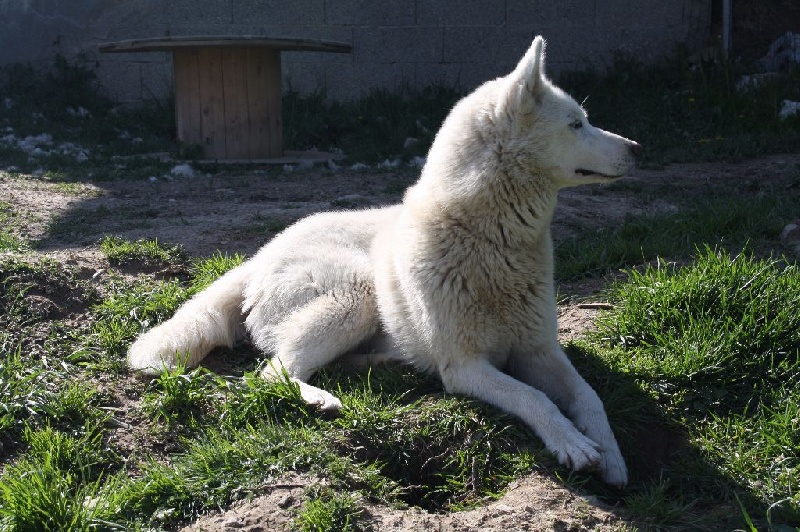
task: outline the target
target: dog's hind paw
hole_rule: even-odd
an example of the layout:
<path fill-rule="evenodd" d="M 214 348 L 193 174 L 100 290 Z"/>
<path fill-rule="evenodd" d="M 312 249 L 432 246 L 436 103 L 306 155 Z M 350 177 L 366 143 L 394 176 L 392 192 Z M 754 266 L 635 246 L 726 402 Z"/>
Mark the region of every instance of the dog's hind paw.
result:
<path fill-rule="evenodd" d="M 314 407 L 322 411 L 340 411 L 342 407 L 342 403 L 338 398 L 326 391 L 308 384 L 301 381 L 296 381 L 300 388 L 301 395 L 305 402 Z"/>

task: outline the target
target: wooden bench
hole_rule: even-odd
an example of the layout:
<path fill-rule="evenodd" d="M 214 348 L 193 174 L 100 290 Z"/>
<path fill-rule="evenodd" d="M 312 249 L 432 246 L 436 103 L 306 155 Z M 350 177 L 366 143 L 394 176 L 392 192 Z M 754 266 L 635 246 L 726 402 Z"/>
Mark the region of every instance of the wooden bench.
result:
<path fill-rule="evenodd" d="M 102 53 L 116 53 L 168 51 L 173 55 L 174 88 L 177 140 L 184 143 L 202 145 L 205 157 L 211 159 L 236 160 L 274 159 L 283 157 L 281 51 L 306 51 L 348 53 L 353 49 L 349 43 L 304 39 L 268 38 L 257 36 L 185 36 L 111 42 L 98 46 Z"/>

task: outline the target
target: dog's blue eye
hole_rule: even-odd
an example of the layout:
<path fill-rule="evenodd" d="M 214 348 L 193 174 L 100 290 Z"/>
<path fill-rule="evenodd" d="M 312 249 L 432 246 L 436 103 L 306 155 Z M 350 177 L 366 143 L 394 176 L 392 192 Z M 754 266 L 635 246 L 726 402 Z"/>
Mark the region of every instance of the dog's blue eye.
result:
<path fill-rule="evenodd" d="M 577 121 L 570 124 L 570 127 L 573 129 L 579 129 L 583 127 L 583 125 L 582 121 Z"/>

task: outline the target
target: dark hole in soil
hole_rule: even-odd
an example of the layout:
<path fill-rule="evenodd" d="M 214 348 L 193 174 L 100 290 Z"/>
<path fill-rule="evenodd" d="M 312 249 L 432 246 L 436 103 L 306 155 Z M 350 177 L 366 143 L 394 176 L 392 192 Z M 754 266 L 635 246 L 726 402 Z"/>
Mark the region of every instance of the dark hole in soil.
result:
<path fill-rule="evenodd" d="M 638 427 L 632 438 L 632 448 L 636 451 L 627 455 L 630 481 L 647 481 L 659 478 L 663 470 L 669 466 L 687 446 L 686 435 L 677 429 L 664 424 L 654 423 L 644 423 Z"/>

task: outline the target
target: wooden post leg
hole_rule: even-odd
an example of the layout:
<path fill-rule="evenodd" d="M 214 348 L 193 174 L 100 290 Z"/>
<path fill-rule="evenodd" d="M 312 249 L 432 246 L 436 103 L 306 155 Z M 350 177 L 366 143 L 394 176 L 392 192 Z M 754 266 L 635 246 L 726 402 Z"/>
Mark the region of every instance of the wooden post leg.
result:
<path fill-rule="evenodd" d="M 174 88 L 176 130 L 176 137 L 178 141 L 189 145 L 202 145 L 203 141 L 201 123 L 199 64 L 199 50 L 195 48 L 182 48 L 173 50 Z"/>
<path fill-rule="evenodd" d="M 252 47 L 248 49 L 247 87 L 249 118 L 250 158 L 276 158 L 283 156 L 282 107 L 281 73 L 280 52 L 272 49 Z"/>
<path fill-rule="evenodd" d="M 282 97 L 280 51 L 264 47 L 188 47 L 175 50 L 173 54 L 177 140 L 184 143 L 201 145 L 205 157 L 212 159 L 257 159 L 278 158 L 283 156 Z"/>

